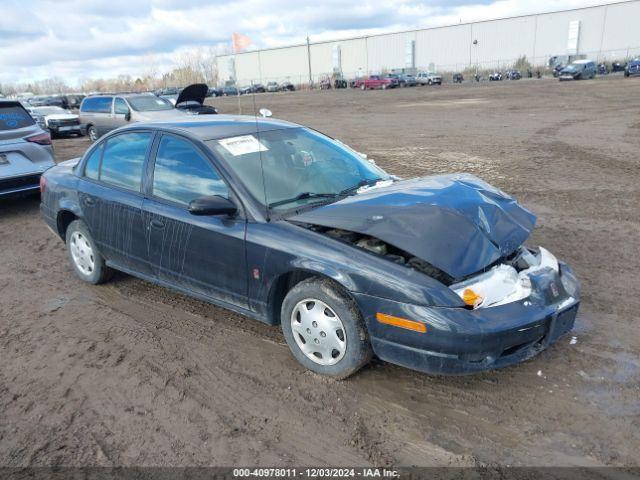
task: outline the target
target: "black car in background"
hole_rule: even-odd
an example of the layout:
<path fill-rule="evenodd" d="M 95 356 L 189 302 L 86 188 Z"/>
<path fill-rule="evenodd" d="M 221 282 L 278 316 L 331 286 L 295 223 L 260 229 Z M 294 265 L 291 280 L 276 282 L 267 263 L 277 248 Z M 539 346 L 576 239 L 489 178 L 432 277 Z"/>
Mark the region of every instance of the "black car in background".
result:
<path fill-rule="evenodd" d="M 508 80 L 518 80 L 522 78 L 522 77 L 521 73 L 517 70 L 508 70 L 505 75 L 505 76 L 507 79 Z"/>
<path fill-rule="evenodd" d="M 218 113 L 216 108 L 210 105 L 205 105 L 204 101 L 207 95 L 209 89 L 206 84 L 192 84 L 183 89 L 175 100 L 175 105 L 176 109 L 197 115 L 214 114 Z"/>
<path fill-rule="evenodd" d="M 611 67 L 611 72 L 622 72 L 626 70 L 627 64 L 626 62 L 619 62 L 615 61 L 617 62 L 612 62 Z"/>
<path fill-rule="evenodd" d="M 453 83 L 462 83 L 464 80 L 463 74 L 461 73 L 454 73 L 452 79 Z"/>
<path fill-rule="evenodd" d="M 238 89 L 234 86 L 226 86 L 222 88 L 222 95 L 225 96 L 237 96 L 239 93 Z"/>
<path fill-rule="evenodd" d="M 295 86 L 289 81 L 284 81 L 286 82 L 282 82 L 280 86 L 282 91 L 295 91 Z"/>

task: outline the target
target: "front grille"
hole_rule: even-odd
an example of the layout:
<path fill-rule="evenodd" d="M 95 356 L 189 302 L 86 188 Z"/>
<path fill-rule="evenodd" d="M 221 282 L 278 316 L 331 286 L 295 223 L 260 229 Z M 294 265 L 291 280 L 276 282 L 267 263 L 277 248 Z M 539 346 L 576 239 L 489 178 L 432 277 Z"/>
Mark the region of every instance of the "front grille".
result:
<path fill-rule="evenodd" d="M 5 179 L 0 179 L 0 193 L 7 191 L 39 186 L 40 174 L 31 175 L 20 177 Z"/>
<path fill-rule="evenodd" d="M 52 120 L 48 123 L 52 126 L 62 127 L 67 126 L 75 126 L 79 125 L 79 120 L 77 119 L 67 119 L 63 120 Z"/>

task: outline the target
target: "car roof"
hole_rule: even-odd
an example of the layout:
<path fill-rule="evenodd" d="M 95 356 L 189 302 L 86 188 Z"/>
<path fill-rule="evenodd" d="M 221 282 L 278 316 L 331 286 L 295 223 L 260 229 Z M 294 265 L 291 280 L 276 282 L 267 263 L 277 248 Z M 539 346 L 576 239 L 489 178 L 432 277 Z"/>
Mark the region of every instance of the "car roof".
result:
<path fill-rule="evenodd" d="M 204 116 L 190 116 L 163 121 L 149 122 L 140 122 L 118 129 L 119 132 L 131 129 L 150 128 L 189 134 L 203 141 L 228 137 L 253 134 L 267 131 L 301 127 L 300 125 L 282 120 L 244 115 L 208 115 Z"/>
<path fill-rule="evenodd" d="M 593 61 L 594 60 L 583 59 L 579 59 L 581 60 L 576 60 L 573 62 L 571 63 L 577 64 L 581 64 L 592 63 Z"/>

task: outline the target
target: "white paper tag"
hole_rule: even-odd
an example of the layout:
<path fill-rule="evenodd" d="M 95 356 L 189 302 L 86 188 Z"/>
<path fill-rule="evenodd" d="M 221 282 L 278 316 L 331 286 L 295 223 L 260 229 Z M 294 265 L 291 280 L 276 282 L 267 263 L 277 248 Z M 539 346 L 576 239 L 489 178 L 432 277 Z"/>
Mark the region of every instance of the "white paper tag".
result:
<path fill-rule="evenodd" d="M 238 156 L 256 152 L 268 151 L 268 148 L 259 142 L 257 138 L 252 135 L 246 135 L 240 136 L 217 140 L 219 144 L 234 156 Z"/>

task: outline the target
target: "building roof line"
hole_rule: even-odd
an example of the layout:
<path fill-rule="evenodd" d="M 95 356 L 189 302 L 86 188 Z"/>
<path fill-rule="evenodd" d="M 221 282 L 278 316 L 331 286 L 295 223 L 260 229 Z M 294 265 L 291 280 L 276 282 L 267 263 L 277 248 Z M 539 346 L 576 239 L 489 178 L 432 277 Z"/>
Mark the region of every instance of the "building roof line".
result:
<path fill-rule="evenodd" d="M 464 26 L 529 17 L 533 17 L 591 9 L 630 3 L 636 3 L 640 0 L 622 0 L 613 2 L 561 10 L 556 10 L 517 15 L 509 17 L 500 17 L 488 19 L 429 27 L 417 28 L 406 30 L 388 32 L 348 37 L 330 40 L 311 41 L 310 46 L 330 43 L 343 42 L 357 40 L 365 40 L 372 37 L 379 37 L 395 35 L 406 33 L 413 33 L 423 31 L 434 30 L 459 26 Z M 241 55 L 257 54 L 263 52 L 300 47 L 306 47 L 307 43 L 297 43 L 288 45 L 273 47 L 241 52 L 218 55 L 218 58 L 224 58 L 233 57 Z"/>

